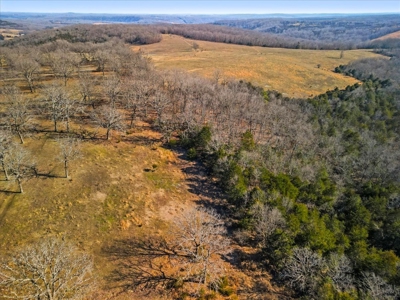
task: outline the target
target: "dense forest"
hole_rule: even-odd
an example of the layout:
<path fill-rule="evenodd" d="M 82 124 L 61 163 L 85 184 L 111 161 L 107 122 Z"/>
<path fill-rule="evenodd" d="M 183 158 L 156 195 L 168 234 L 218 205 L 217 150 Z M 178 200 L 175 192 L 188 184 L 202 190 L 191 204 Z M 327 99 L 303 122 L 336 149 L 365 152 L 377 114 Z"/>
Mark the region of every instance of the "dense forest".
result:
<path fill-rule="evenodd" d="M 283 21 L 279 19 L 279 23 L 294 30 L 292 34 L 285 34 L 286 31 L 277 33 L 254 30 L 250 30 L 245 26 L 241 26 L 246 29 L 231 25 L 237 23 L 223 22 L 212 24 L 175 24 L 159 23 L 151 25 L 124 24 L 76 25 L 38 31 L 5 43 L 7 44 L 36 45 L 60 39 L 70 42 L 86 42 L 101 43 L 113 38 L 121 39 L 130 44 L 148 44 L 160 42 L 161 34 L 173 34 L 192 39 L 252 46 L 288 48 L 295 49 L 354 49 L 361 48 L 384 49 L 393 49 L 399 46 L 398 39 L 378 40 L 372 38 L 400 30 L 396 24 L 397 16 L 388 18 L 378 24 L 376 28 L 371 28 L 371 21 L 349 21 L 324 19 L 320 23 L 313 19 L 318 25 L 306 20 L 304 24 L 299 21 Z M 277 22 L 277 19 L 262 19 L 261 23 Z M 366 38 L 366 31 L 375 31 L 374 35 Z M 319 27 L 324 28 L 318 32 Z M 246 23 L 251 21 L 239 21 Z"/>
<path fill-rule="evenodd" d="M 212 81 L 179 71 L 157 71 L 141 53 L 133 53 L 125 44 L 157 43 L 161 33 L 172 33 L 194 38 L 252 45 L 295 47 L 292 39 L 267 37 L 267 41 L 251 42 L 265 35 L 244 31 L 236 37 L 238 31 L 212 25 L 182 27 L 174 25 L 159 25 L 155 27 L 112 25 L 97 26 L 79 25 L 33 34 L 4 44 L 1 49 L 2 103 L 1 163 L 4 174 L 17 181 L 22 192 L 24 179 L 35 174 L 35 166 L 26 158 L 30 155 L 23 151 L 24 135 L 40 131 L 40 122 L 35 122 L 35 127 L 28 126 L 28 120 L 49 120 L 54 126 L 54 132 L 69 132 L 76 140 L 90 138 L 91 133 L 86 127 L 100 127 L 106 130 L 106 140 L 111 132 L 133 127 L 135 120 L 147 121 L 162 134 L 163 146 L 176 150 L 185 149 L 188 159 L 200 161 L 230 200 L 217 210 L 221 216 L 211 212 L 206 223 L 212 225 L 219 237 L 211 237 L 195 251 L 180 240 L 173 242 L 147 240 L 138 246 L 141 250 L 153 251 L 151 258 L 169 257 L 169 263 L 186 266 L 167 276 L 161 267 L 150 272 L 145 268 L 137 268 L 133 277 L 129 277 L 129 288 L 158 291 L 175 290 L 183 298 L 182 287 L 194 283 L 202 286 L 203 296 L 205 289 L 214 289 L 222 295 L 228 295 L 229 273 L 226 278 L 216 271 L 218 263 L 204 254 L 204 249 L 222 256 L 227 226 L 233 237 L 232 243 L 253 248 L 258 258 L 243 255 L 243 265 L 248 260 L 271 273 L 276 283 L 287 286 L 291 296 L 306 299 L 395 299 L 399 296 L 400 276 L 400 139 L 399 58 L 394 50 L 390 59 L 359 61 L 347 66 L 339 66 L 336 71 L 358 78 L 363 82 L 342 90 L 335 89 L 310 99 L 288 99 L 276 91 L 266 91 L 247 82 L 221 79 L 217 74 Z M 18 288 L 3 264 L 0 273 L 0 290 L 6 295 L 18 294 Z M 74 141 L 59 142 L 64 150 L 65 173 L 68 177 L 68 161 L 73 158 Z M 60 82 L 45 85 L 41 79 L 49 74 Z M 70 123 L 83 121 L 80 131 L 70 131 Z M 14 78 L 19 78 L 23 84 L 22 89 L 12 84 Z M 38 97 L 27 102 L 27 94 L 38 92 Z M 97 76 L 84 70 L 94 66 Z M 9 134 L 17 137 L 21 144 L 16 144 Z M 193 272 L 182 272 L 190 265 Z M 73 78 L 79 83 L 70 85 Z M 182 224 L 191 224 L 185 218 Z"/>
<path fill-rule="evenodd" d="M 290 18 L 239 20 L 229 20 L 214 22 L 214 24 L 257 31 L 279 35 L 283 37 L 296 38 L 301 38 L 305 40 L 331 42 L 341 44 L 345 44 L 366 42 L 399 30 L 399 15 L 371 16 L 363 16 L 328 17 L 300 18 Z"/>

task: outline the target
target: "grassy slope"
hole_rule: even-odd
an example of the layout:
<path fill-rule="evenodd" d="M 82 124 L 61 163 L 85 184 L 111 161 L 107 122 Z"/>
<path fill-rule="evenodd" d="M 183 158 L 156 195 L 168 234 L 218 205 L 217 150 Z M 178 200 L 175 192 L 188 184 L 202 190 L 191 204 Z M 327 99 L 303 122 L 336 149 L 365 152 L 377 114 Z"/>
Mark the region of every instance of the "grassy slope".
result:
<path fill-rule="evenodd" d="M 157 67 L 167 69 L 178 68 L 204 75 L 211 78 L 215 70 L 222 70 L 224 77 L 233 77 L 246 80 L 263 87 L 280 91 L 290 96 L 303 97 L 320 94 L 336 87 L 343 88 L 358 82 L 353 78 L 332 72 L 335 67 L 357 59 L 378 56 L 370 51 L 364 50 L 344 51 L 344 57 L 340 60 L 340 51 L 316 50 L 307 50 L 272 48 L 254 47 L 210 42 L 196 41 L 200 48 L 196 52 L 192 46 L 193 41 L 182 37 L 171 35 L 164 35 L 163 40 L 159 43 L 137 47 L 133 47 L 134 51 L 140 49 L 150 56 Z M 319 63 L 320 68 L 316 67 Z"/>
<path fill-rule="evenodd" d="M 398 32 L 394 32 L 380 37 L 376 39 L 373 40 L 375 41 L 379 40 L 394 39 L 399 39 L 400 37 L 400 31 L 396 31 Z"/>
<path fill-rule="evenodd" d="M 168 223 L 181 209 L 194 204 L 195 195 L 191 194 L 184 179 L 185 175 L 177 164 L 178 160 L 177 154 L 161 147 L 149 146 L 152 140 L 158 135 L 143 124 L 132 133 L 128 135 L 120 143 L 117 135 L 109 142 L 102 140 L 85 140 L 82 145 L 82 157 L 71 164 L 71 179 L 63 178 L 63 164 L 56 159 L 59 149 L 55 138 L 57 134 L 50 132 L 38 134 L 26 139 L 24 147 L 32 153 L 36 161 L 40 176 L 24 181 L 25 193 L 19 194 L 16 182 L 6 182 L 1 172 L 0 176 L 0 255 L 43 237 L 50 236 L 64 237 L 88 252 L 94 254 L 99 277 L 106 275 L 113 267 L 101 252 L 102 248 L 116 238 L 145 235 L 149 233 L 161 233 L 168 228 Z M 157 165 L 154 172 L 153 165 Z"/>

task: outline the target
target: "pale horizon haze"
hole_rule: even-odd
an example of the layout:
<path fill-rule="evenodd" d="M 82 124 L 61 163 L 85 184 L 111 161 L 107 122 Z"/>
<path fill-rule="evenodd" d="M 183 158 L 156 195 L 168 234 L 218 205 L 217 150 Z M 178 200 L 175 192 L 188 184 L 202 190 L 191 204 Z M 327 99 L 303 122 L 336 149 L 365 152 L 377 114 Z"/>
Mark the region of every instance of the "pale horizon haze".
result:
<path fill-rule="evenodd" d="M 74 13 L 145 14 L 258 14 L 331 14 L 338 13 L 342 14 L 381 13 L 400 13 L 400 0 L 382 1 L 347 1 L 343 0 L 329 1 L 298 1 L 294 0 L 288 1 L 209 1 L 203 0 L 191 1 L 187 0 L 173 1 L 162 0 L 154 1 L 119 0 L 115 1 L 87 0 L 82 1 L 74 0 L 55 1 L 51 0 L 44 0 L 40 1 L 32 0 L 0 0 L 0 12 L 21 12 L 44 13 L 65 13 L 70 12 Z"/>

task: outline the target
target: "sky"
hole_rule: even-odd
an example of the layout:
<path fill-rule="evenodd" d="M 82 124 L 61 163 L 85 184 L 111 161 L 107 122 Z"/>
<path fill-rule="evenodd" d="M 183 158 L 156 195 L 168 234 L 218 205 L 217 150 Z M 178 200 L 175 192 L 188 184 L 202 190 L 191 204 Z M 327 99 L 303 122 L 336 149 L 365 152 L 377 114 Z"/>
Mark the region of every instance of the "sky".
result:
<path fill-rule="evenodd" d="M 231 1 L 225 0 L 212 1 L 206 0 L 180 0 L 176 1 L 162 0 L 151 1 L 133 0 L 65 0 L 61 1 L 51 0 L 0 0 L 0 12 L 47 12 L 60 13 L 64 12 L 87 13 L 109 13 L 132 14 L 260 14 L 283 13 L 291 14 L 300 13 L 400 13 L 400 0 L 383 1 L 353 0 L 324 0 L 320 1 L 280 0 L 282 1 L 270 0 Z"/>

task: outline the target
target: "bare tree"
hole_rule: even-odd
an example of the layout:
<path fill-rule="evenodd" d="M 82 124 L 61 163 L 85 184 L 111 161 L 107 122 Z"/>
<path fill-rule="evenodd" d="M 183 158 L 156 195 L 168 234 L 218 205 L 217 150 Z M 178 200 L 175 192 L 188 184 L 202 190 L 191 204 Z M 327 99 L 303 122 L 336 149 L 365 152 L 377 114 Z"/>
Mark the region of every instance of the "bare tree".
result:
<path fill-rule="evenodd" d="M 33 93 L 35 89 L 35 87 L 34 83 L 36 80 L 40 70 L 40 65 L 32 56 L 25 54 L 24 55 L 20 55 L 12 57 L 12 68 L 25 79 L 29 86 L 31 92 Z"/>
<path fill-rule="evenodd" d="M 224 273 L 224 267 L 220 256 L 230 252 L 230 243 L 226 236 L 226 228 L 222 219 L 214 210 L 210 209 L 199 208 L 187 211 L 175 220 L 175 227 L 173 234 L 175 249 L 179 252 L 180 262 L 184 270 L 184 278 L 189 278 L 201 284 L 208 285 L 216 285 Z"/>
<path fill-rule="evenodd" d="M 144 290 L 148 292 L 158 291 L 164 294 L 169 290 L 177 288 L 184 288 L 191 292 L 205 288 L 216 288 L 224 274 L 225 269 L 221 256 L 229 253 L 231 249 L 224 224 L 220 216 L 212 209 L 201 208 L 188 210 L 177 218 L 173 225 L 170 236 L 166 238 L 150 236 L 143 239 L 119 241 L 105 251 L 118 260 L 119 263 L 112 276 L 118 287 L 125 289 Z"/>
<path fill-rule="evenodd" d="M 256 205 L 252 210 L 254 214 L 255 225 L 255 229 L 262 243 L 267 243 L 268 238 L 276 229 L 281 228 L 285 225 L 285 221 L 280 211 L 276 208 L 269 207 L 268 205 Z"/>
<path fill-rule="evenodd" d="M 106 129 L 106 138 L 108 141 L 111 130 L 121 130 L 124 128 L 123 117 L 123 116 L 116 108 L 105 106 L 102 107 L 97 109 L 101 112 L 97 113 L 93 113 L 93 118 L 96 123 L 101 127 Z"/>
<path fill-rule="evenodd" d="M 354 281 L 352 263 L 350 259 L 345 255 L 341 255 L 334 253 L 329 256 L 328 262 L 328 274 L 332 281 L 336 289 L 343 292 L 351 290 L 355 288 Z"/>
<path fill-rule="evenodd" d="M 114 109 L 118 98 L 122 91 L 122 87 L 121 80 L 119 77 L 115 76 L 112 76 L 105 78 L 102 85 L 104 94 L 106 95 L 110 102 L 110 104 Z"/>
<path fill-rule="evenodd" d="M 152 105 L 152 106 L 155 111 L 157 115 L 156 124 L 159 125 L 162 123 L 163 119 L 163 115 L 166 109 L 171 105 L 171 101 L 169 97 L 164 93 L 160 92 L 156 92 L 153 98 Z"/>
<path fill-rule="evenodd" d="M 33 167 L 34 163 L 28 151 L 24 149 L 21 145 L 17 144 L 11 144 L 9 147 L 7 152 L 4 158 L 4 164 L 5 168 L 10 176 L 14 178 L 14 179 L 18 184 L 21 193 L 23 193 L 22 181 L 30 174 Z"/>
<path fill-rule="evenodd" d="M 81 154 L 80 148 L 80 144 L 79 140 L 69 137 L 63 139 L 59 139 L 60 153 L 60 159 L 64 164 L 65 177 L 68 178 L 69 176 L 69 163 L 74 160 L 79 158 Z"/>
<path fill-rule="evenodd" d="M 3 93 L 4 92 L 7 104 L 6 112 L 7 120 L 7 124 L 14 133 L 15 131 L 18 135 L 22 144 L 25 142 L 23 138 L 22 133 L 26 128 L 31 118 L 31 114 L 28 108 L 28 104 L 29 104 L 28 100 L 24 99 L 20 91 L 15 86 L 11 86 L 4 89 Z"/>
<path fill-rule="evenodd" d="M 66 127 L 66 131 L 69 132 L 70 130 L 70 123 L 71 117 L 73 117 L 82 108 L 78 100 L 70 94 L 66 96 L 68 97 L 63 98 L 62 105 L 62 111 L 63 113 L 62 118 L 65 123 Z"/>
<path fill-rule="evenodd" d="M 365 299 L 380 300 L 396 300 L 399 294 L 399 289 L 396 287 L 387 283 L 385 280 L 378 276 L 374 273 L 366 272 L 368 273 L 362 273 L 362 277 L 360 281 L 361 287 L 363 291 L 363 295 Z"/>
<path fill-rule="evenodd" d="M 123 83 L 122 100 L 123 107 L 127 110 L 128 110 L 130 117 L 130 127 L 131 129 L 139 111 L 140 103 L 135 91 L 132 87 L 133 83 L 133 80 L 128 80 Z"/>
<path fill-rule="evenodd" d="M 81 60 L 77 54 L 63 50 L 59 49 L 49 55 L 49 64 L 52 71 L 55 77 L 64 79 L 64 85 L 66 86 L 68 80 L 77 69 Z"/>
<path fill-rule="evenodd" d="M 6 179 L 8 182 L 9 178 L 8 172 L 5 161 L 6 157 L 8 154 L 9 148 L 12 142 L 12 139 L 9 133 L 5 131 L 1 130 L 3 131 L 0 131 L 0 160 L 1 166 L 3 170 Z"/>
<path fill-rule="evenodd" d="M 54 131 L 57 132 L 57 126 L 59 121 L 64 121 L 66 126 L 66 131 L 69 132 L 70 126 L 70 121 L 71 117 L 77 113 L 80 108 L 79 101 L 74 97 L 63 87 L 57 84 L 53 84 L 46 89 L 44 93 L 47 101 L 46 106 L 46 110 L 48 111 L 50 119 L 54 122 Z"/>
<path fill-rule="evenodd" d="M 97 87 L 98 82 L 95 77 L 90 75 L 87 73 L 82 73 L 82 71 L 79 75 L 79 91 L 82 97 L 82 101 L 90 104 L 94 109 L 94 100 L 93 98 L 95 94 L 96 90 L 96 85 Z"/>
<path fill-rule="evenodd" d="M 68 97 L 67 91 L 60 86 L 58 85 L 51 85 L 45 89 L 44 93 L 46 100 L 46 110 L 47 110 L 49 114 L 49 118 L 53 121 L 54 125 L 54 131 L 57 132 L 57 128 L 58 122 L 62 120 L 63 118 L 64 113 L 64 109 L 63 105 L 64 99 Z"/>
<path fill-rule="evenodd" d="M 139 105 L 140 110 L 142 110 L 144 114 L 144 117 L 147 118 L 148 114 L 148 110 L 150 106 L 149 102 L 155 91 L 154 86 L 152 86 L 153 82 L 148 83 L 150 82 L 143 80 L 135 80 L 132 84 L 132 88 L 135 93 L 135 96 Z M 153 81 L 153 77 L 148 80 Z"/>
<path fill-rule="evenodd" d="M 105 67 L 108 62 L 109 62 L 110 58 L 110 53 L 107 51 L 102 49 L 98 49 L 94 54 L 94 59 L 97 63 L 98 64 L 97 71 L 101 71 L 103 76 L 105 75 Z"/>
<path fill-rule="evenodd" d="M 83 253 L 79 253 L 75 247 L 67 243 L 54 239 L 47 239 L 26 247 L 14 253 L 8 260 L 4 260 L 0 265 L 0 287 L 2 287 L 3 298 L 9 299 L 57 300 L 68 299 L 82 299 L 93 286 L 94 284 L 92 273 L 93 271 L 93 264 L 90 256 Z"/>
<path fill-rule="evenodd" d="M 291 257 L 285 262 L 284 268 L 281 274 L 281 277 L 288 282 L 288 285 L 302 292 L 313 292 L 319 281 L 322 269 L 324 265 L 324 261 L 322 257 L 318 254 L 306 248 L 299 248 L 297 247 L 293 249 L 293 253 Z"/>

